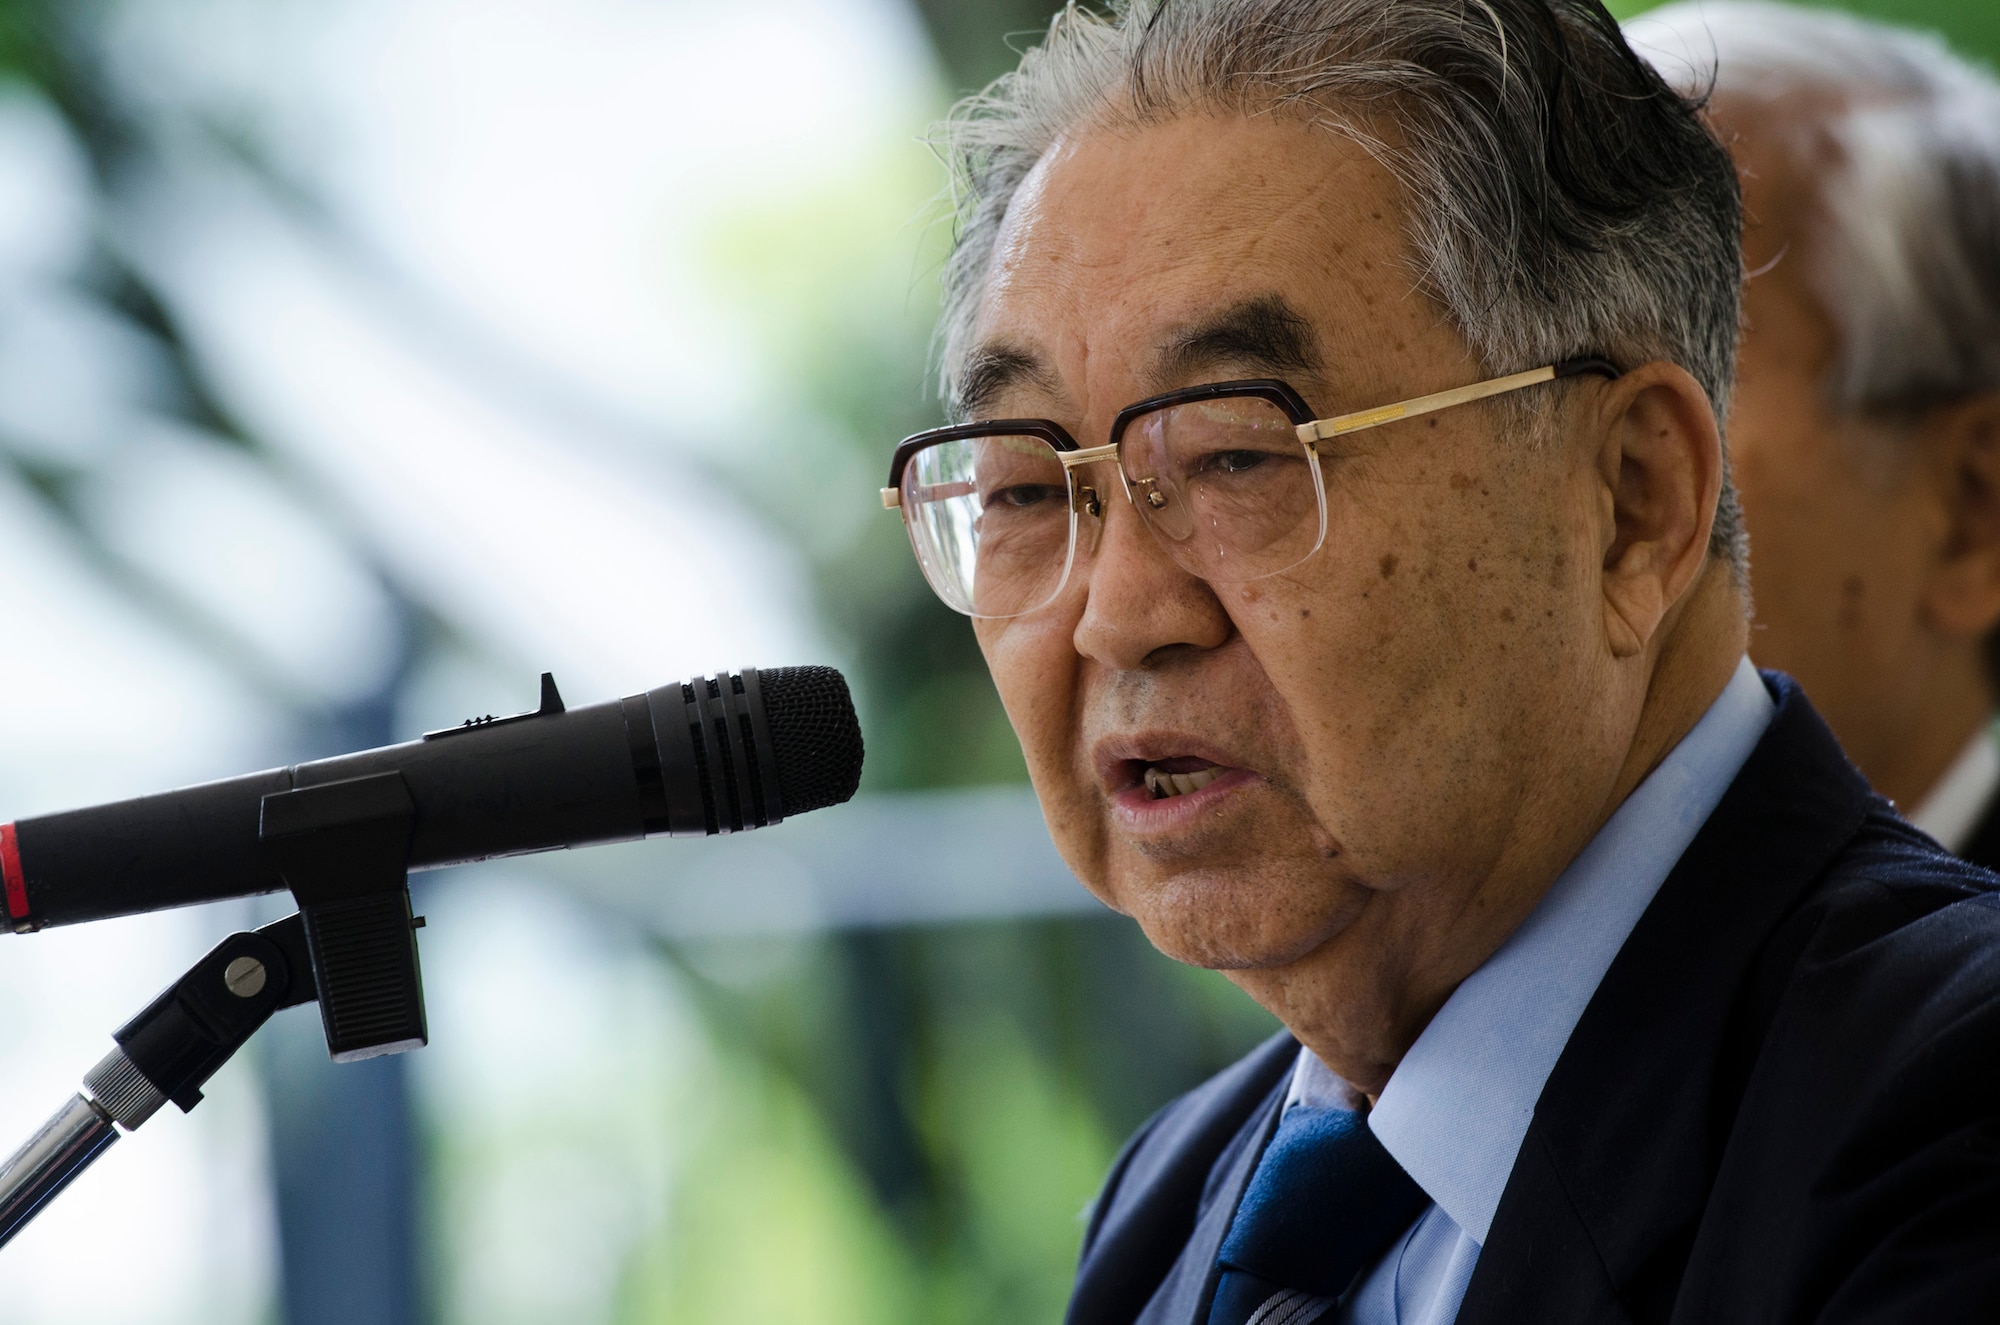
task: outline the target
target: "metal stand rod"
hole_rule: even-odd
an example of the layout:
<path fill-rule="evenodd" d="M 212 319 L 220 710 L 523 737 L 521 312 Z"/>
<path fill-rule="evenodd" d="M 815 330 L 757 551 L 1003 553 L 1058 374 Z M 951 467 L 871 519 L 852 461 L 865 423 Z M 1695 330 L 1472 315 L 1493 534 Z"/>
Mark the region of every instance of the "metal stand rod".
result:
<path fill-rule="evenodd" d="M 113 1119 L 94 1102 L 79 1092 L 0 1168 L 0 1246 L 4 1246 L 45 1205 L 119 1138 Z"/>

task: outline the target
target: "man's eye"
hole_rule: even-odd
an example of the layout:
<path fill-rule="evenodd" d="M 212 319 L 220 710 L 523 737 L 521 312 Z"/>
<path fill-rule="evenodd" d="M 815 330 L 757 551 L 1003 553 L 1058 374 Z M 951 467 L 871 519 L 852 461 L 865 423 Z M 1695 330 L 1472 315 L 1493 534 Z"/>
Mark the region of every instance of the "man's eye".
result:
<path fill-rule="evenodd" d="M 1066 495 L 1064 489 L 1053 485 L 1041 484 L 1023 484 L 997 489 L 986 496 L 982 505 L 988 509 L 999 507 L 1024 508 L 1050 501 L 1061 501 Z"/>
<path fill-rule="evenodd" d="M 1228 475 L 1242 473 L 1256 468 L 1270 459 L 1269 455 L 1263 452 L 1251 450 L 1229 450 L 1214 453 L 1207 457 L 1201 466 L 1203 471 Z"/>

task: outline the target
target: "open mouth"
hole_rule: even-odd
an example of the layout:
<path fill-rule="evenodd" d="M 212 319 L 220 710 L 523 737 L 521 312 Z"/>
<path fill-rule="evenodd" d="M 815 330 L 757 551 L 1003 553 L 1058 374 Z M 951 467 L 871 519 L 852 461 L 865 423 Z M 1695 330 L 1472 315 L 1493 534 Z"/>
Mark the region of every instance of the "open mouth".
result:
<path fill-rule="evenodd" d="M 1142 781 L 1150 797 L 1159 800 L 1190 794 L 1208 785 L 1226 770 L 1205 760 L 1190 757 L 1171 759 L 1146 765 L 1143 770 Z"/>
<path fill-rule="evenodd" d="M 1264 784 L 1264 776 L 1244 764 L 1237 751 L 1193 733 L 1156 729 L 1101 739 L 1093 751 L 1096 775 L 1122 833 L 1141 839 L 1162 841 L 1214 826 L 1216 818 L 1237 793 Z"/>

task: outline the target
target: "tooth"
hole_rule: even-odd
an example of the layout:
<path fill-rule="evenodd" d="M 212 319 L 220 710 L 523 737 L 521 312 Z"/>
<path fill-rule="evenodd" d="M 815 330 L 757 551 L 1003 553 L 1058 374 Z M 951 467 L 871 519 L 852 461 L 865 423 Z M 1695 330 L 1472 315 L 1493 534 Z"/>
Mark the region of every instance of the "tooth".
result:
<path fill-rule="evenodd" d="M 1170 774 L 1169 777 L 1177 795 L 1185 795 L 1196 789 L 1195 785 L 1187 775 L 1181 774 Z"/>
<path fill-rule="evenodd" d="M 1190 783 L 1189 790 L 1198 790 L 1212 782 L 1219 774 L 1219 769 L 1211 767 L 1185 775 L 1186 781 Z"/>
<path fill-rule="evenodd" d="M 1149 766 L 1145 769 L 1143 777 L 1144 783 L 1150 795 L 1155 799 L 1162 798 L 1168 794 L 1163 788 L 1161 783 L 1164 776 L 1156 768 Z"/>

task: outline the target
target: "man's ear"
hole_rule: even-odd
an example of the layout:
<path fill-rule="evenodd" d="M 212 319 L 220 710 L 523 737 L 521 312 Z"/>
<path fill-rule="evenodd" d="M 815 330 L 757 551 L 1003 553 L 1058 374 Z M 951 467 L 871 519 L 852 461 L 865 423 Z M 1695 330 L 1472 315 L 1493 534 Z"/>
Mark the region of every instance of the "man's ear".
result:
<path fill-rule="evenodd" d="M 1706 391 L 1679 365 L 1657 360 L 1631 370 L 1604 388 L 1599 405 L 1598 475 L 1609 520 L 1605 530 L 1602 573 L 1607 639 L 1615 657 L 1639 654 L 1651 643 L 1663 620 L 1696 579 L 1705 559 L 1723 477 L 1722 442 Z"/>
<path fill-rule="evenodd" d="M 1922 609 L 1930 626 L 1949 639 L 1980 638 L 2000 624 L 2000 392 L 1939 410 L 1920 424 L 1918 440 L 1924 454 L 1934 458 L 1933 469 L 1943 502 L 1947 534 L 1922 595 Z"/>

